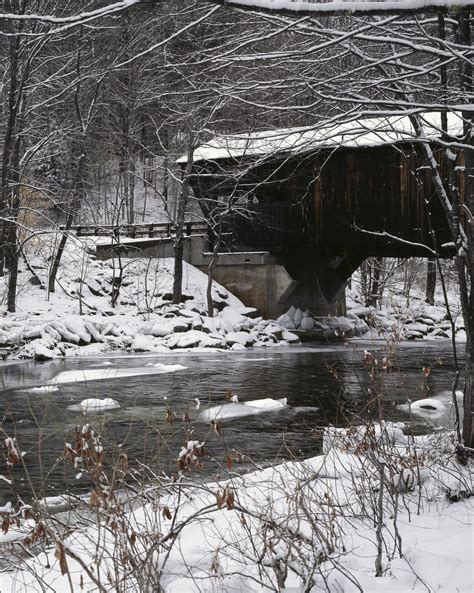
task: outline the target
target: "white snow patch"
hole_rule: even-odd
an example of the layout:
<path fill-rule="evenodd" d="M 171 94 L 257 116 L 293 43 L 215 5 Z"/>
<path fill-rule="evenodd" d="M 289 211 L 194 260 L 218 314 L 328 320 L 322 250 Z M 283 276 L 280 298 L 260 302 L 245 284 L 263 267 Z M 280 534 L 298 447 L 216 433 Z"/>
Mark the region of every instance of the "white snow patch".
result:
<path fill-rule="evenodd" d="M 219 405 L 203 411 L 198 418 L 203 421 L 223 420 L 236 418 L 268 412 L 279 411 L 287 406 L 287 398 L 277 400 L 270 398 L 265 398 L 241 403 L 234 403 Z"/>
<path fill-rule="evenodd" d="M 120 408 L 120 404 L 115 400 L 111 398 L 97 399 L 99 398 L 87 398 L 89 399 L 82 400 L 79 405 L 80 410 L 85 413 L 92 413 L 115 409 Z"/>

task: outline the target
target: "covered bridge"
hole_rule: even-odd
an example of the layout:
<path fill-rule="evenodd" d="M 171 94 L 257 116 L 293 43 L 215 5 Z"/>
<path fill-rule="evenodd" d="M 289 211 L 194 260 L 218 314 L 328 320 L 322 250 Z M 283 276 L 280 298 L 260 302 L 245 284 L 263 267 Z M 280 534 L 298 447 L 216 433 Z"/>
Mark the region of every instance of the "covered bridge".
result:
<path fill-rule="evenodd" d="M 367 256 L 407 257 L 432 255 L 434 249 L 442 256 L 450 256 L 452 247 L 448 222 L 435 193 L 431 174 L 408 116 L 396 116 L 354 120 L 324 127 L 276 130 L 238 135 L 218 136 L 194 151 L 191 184 L 205 215 L 222 231 L 221 252 L 267 252 L 297 283 L 281 302 L 269 307 L 272 313 L 278 313 L 292 304 L 305 305 L 326 312 L 334 312 L 347 279 Z M 442 134 L 440 113 L 423 113 L 425 133 L 432 146 L 442 177 L 447 180 L 448 170 L 444 149 L 439 143 Z M 449 113 L 448 120 L 450 138 L 462 134 L 462 118 L 455 113 Z M 217 280 L 224 281 L 233 271 L 216 271 Z M 462 169 L 462 153 L 457 168 Z"/>

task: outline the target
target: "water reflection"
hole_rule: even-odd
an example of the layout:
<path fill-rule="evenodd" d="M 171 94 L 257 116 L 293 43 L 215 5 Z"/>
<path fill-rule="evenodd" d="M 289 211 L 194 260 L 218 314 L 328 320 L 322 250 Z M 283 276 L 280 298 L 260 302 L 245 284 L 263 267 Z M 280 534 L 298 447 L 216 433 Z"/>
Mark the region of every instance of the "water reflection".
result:
<path fill-rule="evenodd" d="M 184 438 L 196 438 L 208 441 L 210 454 L 223 462 L 227 454 L 234 449 L 259 461 L 313 455 L 320 451 L 321 440 L 313 437 L 313 428 L 329 424 L 344 425 L 364 414 L 382 415 L 387 419 L 408 421 L 409 415 L 396 407 L 407 400 L 438 395 L 450 389 L 454 372 L 449 343 L 443 342 L 403 345 L 391 360 L 391 366 L 374 377 L 369 373 L 373 365 L 363 363 L 364 349 L 369 348 L 380 361 L 386 354 L 382 341 L 375 345 L 359 342 L 355 345 L 331 347 L 311 346 L 255 352 L 211 354 L 183 354 L 165 357 L 125 356 L 96 359 L 71 359 L 40 363 L 9 364 L 3 367 L 2 425 L 6 434 L 16 437 L 21 451 L 25 452 L 24 461 L 29 478 L 22 467 L 8 469 L 2 460 L 1 473 L 14 480 L 15 491 L 28 498 L 33 487 L 37 496 L 67 490 L 87 490 L 91 485 L 75 478 L 77 472 L 60 459 L 66 442 L 72 442 L 75 425 L 88 422 L 100 433 L 110 460 L 117 453 L 117 445 L 128 452 L 129 458 L 151 465 L 155 471 L 174 471 L 176 458 Z M 288 398 L 288 407 L 280 411 L 225 422 L 223 435 L 219 435 L 206 424 L 196 422 L 195 397 L 202 402 L 201 408 L 222 403 L 228 386 L 244 401 L 269 397 L 276 399 Z M 81 369 L 115 368 L 130 369 L 157 362 L 183 365 L 187 369 L 171 374 L 129 376 L 118 379 L 60 385 L 56 392 L 28 391 L 31 387 L 47 383 L 60 372 Z M 91 397 L 112 398 L 120 403 L 121 409 L 85 416 L 73 408 L 83 400 Z M 0 502 L 12 498 L 11 490 L 5 482 L 0 482 Z M 174 424 L 165 422 L 170 410 L 174 413 Z M 419 418 L 414 426 L 418 430 L 426 424 Z M 184 414 L 190 417 L 190 423 L 182 421 Z M 427 376 L 421 372 L 423 368 L 431 370 Z M 374 402 L 382 402 L 381 412 Z M 444 417 L 439 422 L 446 423 L 450 418 Z"/>

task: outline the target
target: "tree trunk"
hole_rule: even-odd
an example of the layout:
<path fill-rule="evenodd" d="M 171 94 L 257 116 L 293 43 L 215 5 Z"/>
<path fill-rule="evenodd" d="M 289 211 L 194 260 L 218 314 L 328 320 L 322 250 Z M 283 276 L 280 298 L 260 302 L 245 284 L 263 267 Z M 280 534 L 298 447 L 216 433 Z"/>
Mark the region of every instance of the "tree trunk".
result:
<path fill-rule="evenodd" d="M 213 272 L 217 263 L 218 255 L 218 251 L 220 247 L 221 243 L 222 235 L 222 221 L 220 218 L 218 225 L 217 236 L 214 242 L 213 248 L 213 252 L 211 260 L 208 267 L 207 297 L 208 316 L 213 317 L 214 313 L 214 309 L 212 297 L 212 292 Z"/>
<path fill-rule="evenodd" d="M 428 258 L 427 263 L 426 287 L 425 298 L 425 302 L 430 305 L 434 305 L 434 299 L 436 284 L 436 258 Z"/>
<path fill-rule="evenodd" d="M 77 167 L 72 184 L 72 197 L 69 206 L 69 210 L 66 221 L 65 231 L 62 235 L 61 240 L 55 255 L 48 279 L 48 289 L 49 293 L 54 293 L 56 278 L 59 267 L 67 240 L 67 233 L 71 228 L 84 195 L 84 182 L 86 159 L 85 155 L 86 151 L 86 138 L 85 133 L 82 133 L 79 151 L 80 154 Z"/>
<path fill-rule="evenodd" d="M 176 221 L 176 232 L 174 244 L 174 271 L 173 294 L 173 303 L 176 304 L 180 303 L 182 299 L 182 285 L 183 261 L 184 243 L 183 245 L 185 218 L 187 209 L 189 194 L 189 176 L 191 172 L 193 163 L 193 153 L 192 140 L 190 140 L 190 146 L 188 151 L 186 168 L 183 177 L 179 199 Z"/>
<path fill-rule="evenodd" d="M 11 258 L 11 250 L 10 241 L 12 237 L 11 225 L 13 224 L 12 217 L 12 173 L 16 142 L 18 132 L 17 127 L 20 104 L 19 90 L 20 86 L 19 75 L 19 63 L 20 41 L 19 36 L 11 36 L 9 42 L 9 79 L 8 102 L 8 116 L 4 133 L 1 172 L 1 184 L 0 211 L 2 222 L 0 241 L 0 272 L 3 276 L 5 266 Z M 10 297 L 8 308 L 10 309 Z"/>
<path fill-rule="evenodd" d="M 466 110 L 463 114 L 467 148 L 464 152 L 465 162 L 465 203 L 467 212 L 465 228 L 467 243 L 467 252 L 465 256 L 465 273 L 464 278 L 465 290 L 463 294 L 461 289 L 461 300 L 466 333 L 466 354 L 464 400 L 463 439 L 465 446 L 474 448 L 474 429 L 473 425 L 474 407 L 474 354 L 473 350 L 474 344 L 474 211 L 474 114 Z M 470 9 L 465 9 L 459 12 L 459 37 L 462 44 L 466 46 L 472 46 L 470 18 Z M 461 64 L 461 90 L 464 92 L 467 102 L 473 91 L 473 70 L 472 63 L 467 60 Z"/>
<path fill-rule="evenodd" d="M 68 236 L 67 234 L 71 227 L 73 222 L 74 216 L 72 212 L 70 212 L 67 218 L 64 232 L 62 234 L 60 242 L 58 248 L 54 257 L 48 280 L 48 293 L 55 293 L 55 285 L 57 274 L 62 256 L 65 248 Z"/>

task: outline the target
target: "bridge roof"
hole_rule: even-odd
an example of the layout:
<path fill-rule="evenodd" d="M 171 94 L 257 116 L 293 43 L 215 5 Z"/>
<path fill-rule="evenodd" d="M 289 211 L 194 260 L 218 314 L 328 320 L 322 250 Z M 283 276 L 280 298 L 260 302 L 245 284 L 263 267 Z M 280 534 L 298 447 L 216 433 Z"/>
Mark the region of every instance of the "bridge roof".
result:
<path fill-rule="evenodd" d="M 226 159 L 240 160 L 246 157 L 259 156 L 266 157 L 283 154 L 288 155 L 306 153 L 322 149 L 333 149 L 339 147 L 357 148 L 372 147 L 418 140 L 407 115 L 394 115 L 386 117 L 376 117 L 354 120 L 321 127 L 308 127 L 279 129 L 248 133 L 215 136 L 211 141 L 200 146 L 194 152 L 194 162 L 211 161 Z M 441 138 L 441 112 L 428 112 L 422 114 L 427 139 Z M 463 122 L 460 114 L 451 111 L 448 115 L 448 133 L 453 136 L 462 136 Z M 186 154 L 178 159 L 176 163 L 185 163 L 187 159 Z"/>

